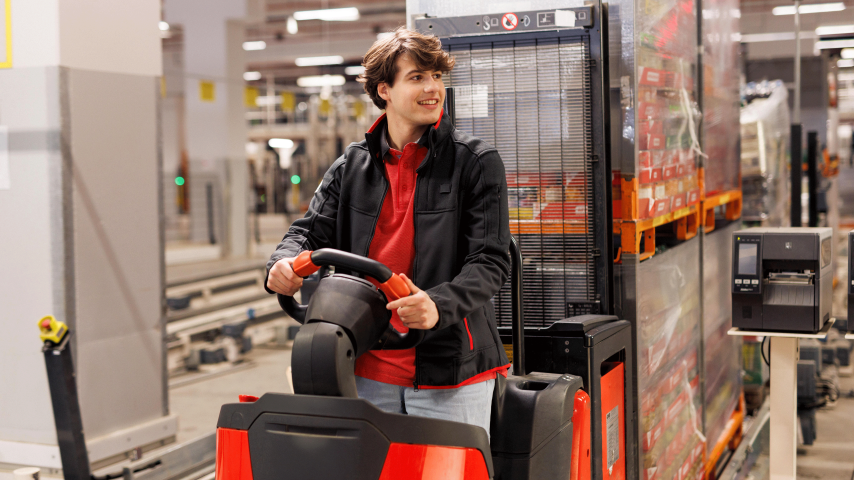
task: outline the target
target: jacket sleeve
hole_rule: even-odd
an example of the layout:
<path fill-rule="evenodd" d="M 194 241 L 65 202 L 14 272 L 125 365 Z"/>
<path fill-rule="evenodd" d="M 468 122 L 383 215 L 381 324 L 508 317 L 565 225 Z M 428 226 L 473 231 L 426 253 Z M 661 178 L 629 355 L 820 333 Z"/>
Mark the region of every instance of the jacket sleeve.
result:
<path fill-rule="evenodd" d="M 336 236 L 336 224 L 342 173 L 346 158 L 343 156 L 334 162 L 325 174 L 311 201 L 307 212 L 305 216 L 293 222 L 288 231 L 271 256 L 266 265 L 267 277 L 270 270 L 276 262 L 283 258 L 294 257 L 303 251 L 333 247 Z M 274 293 L 267 288 L 267 280 L 265 276 L 264 286 L 268 293 Z"/>
<path fill-rule="evenodd" d="M 509 254 L 510 238 L 506 177 L 503 163 L 497 151 L 490 150 L 474 160 L 469 173 L 465 175 L 462 208 L 460 218 L 460 250 L 456 258 L 463 258 L 463 265 L 459 274 L 451 281 L 440 284 L 426 291 L 437 306 L 439 320 L 434 330 L 445 328 L 461 321 L 473 312 L 483 307 L 501 288 L 510 275 L 510 258 Z"/>

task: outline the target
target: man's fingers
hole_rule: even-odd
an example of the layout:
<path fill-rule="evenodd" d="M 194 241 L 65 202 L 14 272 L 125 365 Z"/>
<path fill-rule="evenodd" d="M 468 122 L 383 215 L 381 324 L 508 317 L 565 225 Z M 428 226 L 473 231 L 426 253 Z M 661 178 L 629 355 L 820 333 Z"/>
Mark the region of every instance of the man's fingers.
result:
<path fill-rule="evenodd" d="M 283 275 L 281 271 L 272 272 L 269 278 L 270 278 L 277 282 L 286 287 L 291 287 L 298 288 L 302 286 L 302 279 L 298 277 L 295 279 L 290 279 Z"/>
<path fill-rule="evenodd" d="M 401 273 L 399 276 L 403 278 L 410 290 L 411 294 L 415 294 L 421 291 L 406 275 Z"/>
<path fill-rule="evenodd" d="M 275 292 L 285 295 L 292 296 L 302 285 L 302 279 L 300 279 L 296 282 L 288 279 L 281 275 L 271 271 L 271 274 L 268 278 L 268 287 Z"/>
<path fill-rule="evenodd" d="M 282 275 L 284 277 L 292 281 L 296 281 L 300 277 L 293 271 L 292 266 L 292 259 L 286 258 L 278 262 L 274 266 Z"/>
<path fill-rule="evenodd" d="M 393 310 L 405 306 L 411 306 L 416 304 L 421 300 L 416 297 L 410 296 L 409 297 L 405 297 L 394 301 L 387 304 L 387 310 Z"/>
<path fill-rule="evenodd" d="M 274 277 L 270 277 L 269 285 L 271 290 L 284 295 L 289 295 L 292 288 L 280 280 Z"/>

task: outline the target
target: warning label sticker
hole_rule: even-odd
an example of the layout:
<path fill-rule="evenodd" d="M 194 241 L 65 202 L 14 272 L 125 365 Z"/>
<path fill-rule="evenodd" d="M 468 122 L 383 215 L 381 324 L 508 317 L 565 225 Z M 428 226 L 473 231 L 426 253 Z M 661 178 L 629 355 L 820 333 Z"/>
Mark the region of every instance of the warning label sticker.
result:
<path fill-rule="evenodd" d="M 488 85 L 468 85 L 464 86 L 455 87 L 455 115 L 457 119 L 476 118 L 483 118 L 488 117 L 489 113 L 488 98 Z"/>
<path fill-rule="evenodd" d="M 611 411 L 606 414 L 606 441 L 607 449 L 606 456 L 609 473 L 619 458 L 619 405 L 614 407 Z"/>
<path fill-rule="evenodd" d="M 506 13 L 502 18 L 502 25 L 504 29 L 509 31 L 514 30 L 517 26 L 519 21 L 517 16 L 513 13 Z"/>

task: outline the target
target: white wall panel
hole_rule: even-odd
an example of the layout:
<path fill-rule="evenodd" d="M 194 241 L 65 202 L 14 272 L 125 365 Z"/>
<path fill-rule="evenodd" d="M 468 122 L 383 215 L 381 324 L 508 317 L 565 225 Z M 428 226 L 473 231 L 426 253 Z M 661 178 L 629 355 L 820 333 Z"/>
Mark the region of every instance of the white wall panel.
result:
<path fill-rule="evenodd" d="M 13 61 L 13 68 L 21 68 L 47 66 L 55 66 L 59 64 L 60 55 L 59 46 L 59 0 L 6 0 L 11 2 Z"/>
<path fill-rule="evenodd" d="M 59 5 L 60 62 L 64 66 L 87 70 L 155 76 L 160 76 L 162 69 L 160 38 L 159 34 L 160 4 L 159 0 L 60 0 Z"/>
<path fill-rule="evenodd" d="M 160 333 L 162 284 L 160 258 L 156 113 L 157 81 L 149 77 L 70 70 L 68 74 L 69 118 L 72 125 L 71 153 L 75 167 L 73 174 L 74 259 L 76 296 L 78 379 L 81 407 L 88 439 L 163 416 L 162 347 Z"/>
<path fill-rule="evenodd" d="M 0 440 L 13 440 L 44 444 L 56 443 L 56 437 L 44 364 L 36 323 L 44 315 L 53 314 L 64 320 L 64 291 L 56 281 L 61 279 L 64 272 L 61 247 L 52 241 L 62 227 L 56 197 L 62 194 L 58 185 L 60 157 L 50 138 L 58 138 L 57 68 L 16 68 L 0 72 L 0 92 L 15 92 L 0 95 L 0 124 L 9 127 L 11 189 L 0 191 L 0 216 L 3 220 L 0 237 L 0 324 L 3 328 L 3 345 L 0 349 L 0 422 Z M 0 447 L 0 462 L 5 461 L 5 451 Z"/>

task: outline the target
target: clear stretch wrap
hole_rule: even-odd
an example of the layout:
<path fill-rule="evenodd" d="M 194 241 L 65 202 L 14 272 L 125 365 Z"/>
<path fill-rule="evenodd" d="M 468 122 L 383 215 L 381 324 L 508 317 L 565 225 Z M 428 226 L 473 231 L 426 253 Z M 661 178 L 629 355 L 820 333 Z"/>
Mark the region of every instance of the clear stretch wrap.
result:
<path fill-rule="evenodd" d="M 741 390 L 741 363 L 742 337 L 726 335 L 731 325 L 731 294 L 728 281 L 731 276 L 732 234 L 741 227 L 737 222 L 706 235 L 703 239 L 703 304 L 704 378 L 705 434 L 708 439 L 707 446 L 707 454 L 711 450 L 722 433 L 736 408 Z"/>
<path fill-rule="evenodd" d="M 787 90 L 781 81 L 747 85 L 743 95 L 749 103 L 741 109 L 740 121 L 741 125 L 741 159 L 743 194 L 743 219 L 748 222 L 760 222 L 765 226 L 788 226 L 788 215 L 789 203 L 787 191 L 787 174 L 790 122 Z"/>
<path fill-rule="evenodd" d="M 739 189 L 740 160 L 738 143 L 733 140 L 738 137 L 739 99 L 739 70 L 738 60 L 740 17 L 739 0 L 704 0 L 702 4 L 703 74 L 703 94 L 702 98 L 703 120 L 702 126 L 703 148 L 705 155 L 705 193 L 707 197 L 714 194 Z"/>
<path fill-rule="evenodd" d="M 640 448 L 642 461 L 640 478 L 647 480 L 700 479 L 704 474 L 705 437 L 702 431 L 702 393 L 700 389 L 700 322 L 701 318 L 700 291 L 700 241 L 690 241 L 639 264 L 636 269 L 637 295 L 637 338 Z"/>
<path fill-rule="evenodd" d="M 639 416 L 642 464 L 641 478 L 648 480 L 690 479 L 698 478 L 705 473 L 703 465 L 705 446 L 702 430 L 702 394 L 700 387 L 700 241 L 690 241 L 639 264 L 637 268 L 637 335 Z"/>

